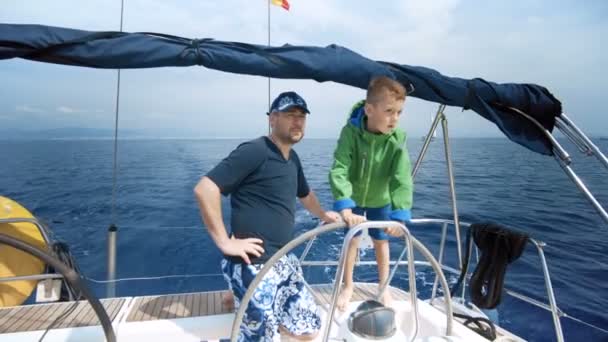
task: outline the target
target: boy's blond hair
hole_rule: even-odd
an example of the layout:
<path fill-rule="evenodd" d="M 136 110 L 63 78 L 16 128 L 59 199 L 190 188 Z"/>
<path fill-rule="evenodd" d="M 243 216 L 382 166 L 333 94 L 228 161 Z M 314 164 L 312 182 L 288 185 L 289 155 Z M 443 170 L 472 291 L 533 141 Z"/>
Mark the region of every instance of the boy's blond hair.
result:
<path fill-rule="evenodd" d="M 389 96 L 393 97 L 397 100 L 404 100 L 407 95 L 406 90 L 402 84 L 388 77 L 384 76 L 380 76 L 378 77 L 374 77 L 370 82 L 367 89 L 366 102 L 371 103 L 376 103 L 381 100 L 385 90 L 388 91 Z"/>

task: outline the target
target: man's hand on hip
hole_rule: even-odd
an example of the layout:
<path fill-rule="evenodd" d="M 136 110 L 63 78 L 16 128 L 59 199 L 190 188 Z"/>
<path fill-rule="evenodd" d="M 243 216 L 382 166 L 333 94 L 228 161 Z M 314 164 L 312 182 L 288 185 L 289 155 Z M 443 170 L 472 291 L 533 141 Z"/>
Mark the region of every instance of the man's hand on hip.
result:
<path fill-rule="evenodd" d="M 262 245 L 263 241 L 261 239 L 255 238 L 237 239 L 233 236 L 225 242 L 218 246 L 224 255 L 233 256 L 239 256 L 248 264 L 252 264 L 248 256 L 251 255 L 256 257 L 260 257 L 264 252 Z"/>

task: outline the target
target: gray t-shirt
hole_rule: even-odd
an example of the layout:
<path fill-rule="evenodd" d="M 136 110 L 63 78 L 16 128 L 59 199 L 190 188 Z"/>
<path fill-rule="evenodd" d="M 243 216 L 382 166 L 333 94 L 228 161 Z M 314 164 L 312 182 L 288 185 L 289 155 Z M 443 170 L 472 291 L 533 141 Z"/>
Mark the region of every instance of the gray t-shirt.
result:
<path fill-rule="evenodd" d="M 260 258 L 251 258 L 252 263 L 263 263 L 293 238 L 295 218 L 295 197 L 305 197 L 309 194 L 310 190 L 303 172 L 301 164 L 296 152 L 292 149 L 287 161 L 283 156 L 277 146 L 267 137 L 261 137 L 241 144 L 206 175 L 219 187 L 223 195 L 231 194 L 231 222 L 232 234 L 238 238 L 256 237 L 262 239 L 265 252 Z M 240 257 L 226 257 L 233 262 L 244 262 Z"/>

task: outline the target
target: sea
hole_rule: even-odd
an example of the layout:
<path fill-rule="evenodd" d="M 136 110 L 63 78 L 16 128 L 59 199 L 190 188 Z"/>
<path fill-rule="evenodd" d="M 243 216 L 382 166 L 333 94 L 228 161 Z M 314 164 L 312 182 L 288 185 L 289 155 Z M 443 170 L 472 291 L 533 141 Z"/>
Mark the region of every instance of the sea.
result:
<path fill-rule="evenodd" d="M 0 141 L 0 194 L 18 201 L 49 226 L 55 238 L 68 244 L 81 271 L 94 293 L 106 297 L 108 226 L 117 225 L 117 296 L 151 295 L 225 289 L 226 285 L 220 271 L 221 255 L 203 225 L 192 190 L 200 178 L 246 138 L 210 140 L 159 139 L 123 139 L 118 141 L 116 175 L 113 179 L 114 141 L 102 139 L 40 140 Z M 608 244 L 608 227 L 553 157 L 537 154 L 504 138 L 455 138 L 450 141 L 455 180 L 456 200 L 460 220 L 467 223 L 492 222 L 528 233 L 533 239 L 546 243 L 544 250 L 559 308 L 569 316 L 561 319 L 566 341 L 608 341 Z M 437 138 L 432 142 L 415 179 L 413 218 L 454 219 L 443 141 Z M 551 341 L 556 339 L 550 312 L 503 293 L 497 318 L 500 325 L 531 341 Z M 294 147 L 302 160 L 307 180 L 326 209 L 333 207 L 327 177 L 336 141 L 332 139 L 305 139 Z M 504 288 L 548 304 L 538 251 L 529 243 L 521 257 L 508 266 Z M 573 168 L 604 207 L 608 207 L 608 170 L 594 157 L 584 156 L 566 141 L 561 141 L 573 156 Z M 341 231 L 322 235 L 313 245 L 308 260 L 336 261 L 345 235 Z M 407 225 L 412 234 L 437 255 L 441 233 L 441 224 Z M 305 278 L 312 283 L 333 282 L 336 267 L 322 266 L 304 268 Z M 428 268 L 416 267 L 417 284 L 422 297 L 429 297 L 435 275 Z M 315 227 L 320 223 L 298 205 L 295 230 L 296 236 Z M 449 225 L 445 264 L 457 267 L 454 227 Z M 375 266 L 361 266 L 354 271 L 357 281 L 376 281 L 377 275 Z M 413 166 L 420 152 L 422 140 L 413 138 L 407 143 Z M 406 267 L 400 267 L 393 282 L 394 286 L 407 286 Z M 397 258 L 404 246 L 402 240 L 391 240 L 391 256 Z M 373 250 L 361 250 L 361 260 L 374 260 Z M 608 151 L 608 140 L 596 139 L 596 143 L 604 152 Z M 224 218 L 229 218 L 229 199 L 222 200 Z M 453 284 L 458 276 L 451 274 L 447 279 Z"/>

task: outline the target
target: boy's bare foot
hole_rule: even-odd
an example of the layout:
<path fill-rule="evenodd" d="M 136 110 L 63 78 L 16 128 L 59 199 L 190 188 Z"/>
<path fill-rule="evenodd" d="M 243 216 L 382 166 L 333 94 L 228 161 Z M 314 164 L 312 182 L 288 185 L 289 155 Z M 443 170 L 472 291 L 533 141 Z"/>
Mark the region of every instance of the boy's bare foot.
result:
<path fill-rule="evenodd" d="M 231 291 L 226 291 L 222 293 L 222 304 L 229 310 L 233 310 L 234 308 L 234 297 Z"/>
<path fill-rule="evenodd" d="M 345 311 L 346 308 L 350 302 L 351 299 L 353 294 L 353 287 L 351 286 L 344 286 L 339 296 L 337 304 L 337 308 L 342 311 Z"/>
<path fill-rule="evenodd" d="M 390 293 L 390 289 L 386 289 L 381 300 L 382 304 L 387 307 L 390 307 L 393 301 L 393 299 Z"/>

